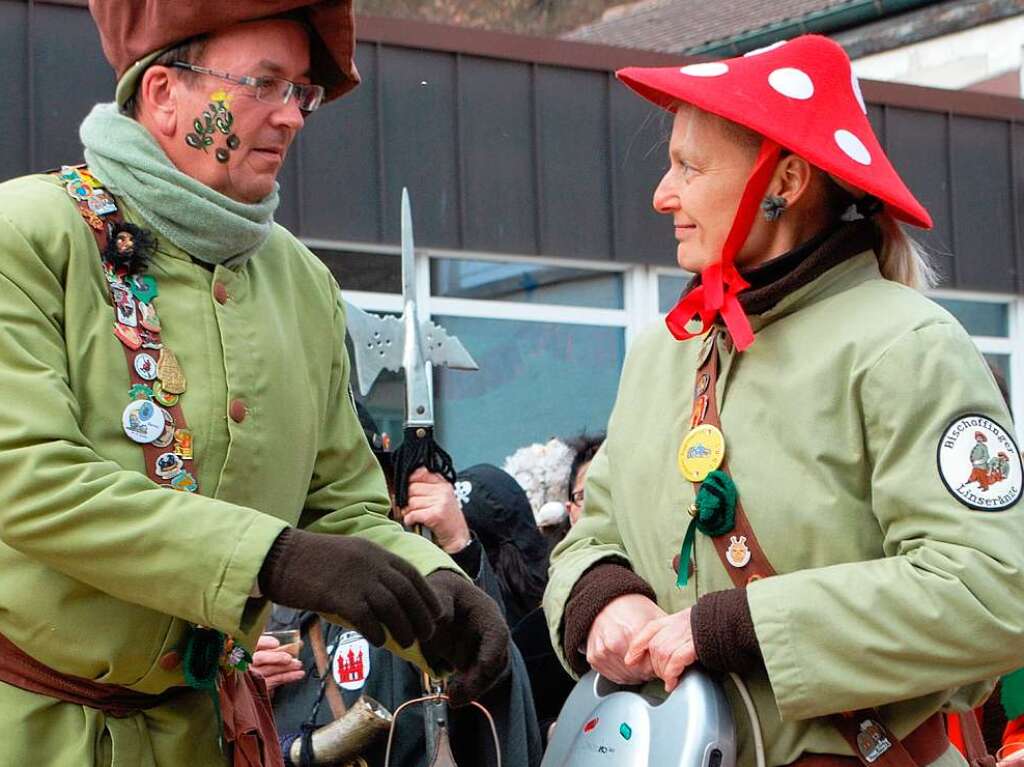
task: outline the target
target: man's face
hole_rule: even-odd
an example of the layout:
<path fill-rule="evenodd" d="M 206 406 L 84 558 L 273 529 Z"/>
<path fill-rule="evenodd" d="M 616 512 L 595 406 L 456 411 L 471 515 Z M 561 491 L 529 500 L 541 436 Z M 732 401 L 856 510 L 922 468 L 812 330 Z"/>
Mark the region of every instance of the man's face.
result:
<path fill-rule="evenodd" d="M 304 116 L 293 97 L 287 104 L 257 99 L 255 88 L 205 74 L 193 74 L 174 68 L 175 128 L 165 145 L 169 157 L 180 170 L 232 199 L 247 203 L 255 203 L 271 194 L 289 148 L 304 123 Z M 302 25 L 293 21 L 277 19 L 237 24 L 218 33 L 210 38 L 199 61 L 186 62 L 235 76 L 281 78 L 297 83 L 309 83 L 310 49 L 308 33 Z"/>

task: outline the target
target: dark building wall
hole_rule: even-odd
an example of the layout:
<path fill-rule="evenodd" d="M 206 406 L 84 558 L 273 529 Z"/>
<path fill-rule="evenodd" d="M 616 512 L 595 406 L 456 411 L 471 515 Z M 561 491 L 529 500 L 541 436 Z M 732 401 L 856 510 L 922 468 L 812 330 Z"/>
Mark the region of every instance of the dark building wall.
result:
<path fill-rule="evenodd" d="M 664 168 L 669 119 L 614 81 L 614 69 L 628 64 L 669 65 L 680 60 L 666 55 L 378 19 L 361 20 L 358 64 L 365 83 L 350 96 L 321 110 L 309 120 L 283 172 L 280 222 L 306 238 L 392 244 L 398 242 L 398 201 L 402 185 L 410 187 L 417 221 L 417 243 L 423 246 L 488 252 L 673 265 L 674 247 L 670 231 L 649 205 L 653 188 Z M 921 237 L 933 250 L 948 287 L 995 292 L 1024 292 L 1024 220 L 1024 102 L 986 95 L 865 82 L 872 121 L 894 164 L 936 219 L 936 230 Z M 0 113 L 0 178 L 80 160 L 77 126 L 94 102 L 112 98 L 113 77 L 101 54 L 96 33 L 82 3 L 0 0 L 0 65 L 6 109 Z"/>

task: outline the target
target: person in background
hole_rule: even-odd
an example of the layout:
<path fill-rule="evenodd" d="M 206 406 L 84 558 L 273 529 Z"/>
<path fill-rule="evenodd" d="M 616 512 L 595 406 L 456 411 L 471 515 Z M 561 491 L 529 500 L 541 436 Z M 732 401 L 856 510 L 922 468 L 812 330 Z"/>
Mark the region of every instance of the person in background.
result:
<path fill-rule="evenodd" d="M 487 559 L 497 578 L 508 624 L 514 628 L 527 613 L 539 607 L 547 581 L 547 550 L 544 540 L 536 526 L 527 496 L 519 484 L 506 472 L 490 464 L 478 464 L 459 473 L 455 488 L 462 505 L 462 511 L 474 537 L 480 541 Z"/>
<path fill-rule="evenodd" d="M 393 712 L 403 703 L 422 696 L 422 675 L 416 667 L 384 649 L 369 646 L 357 632 L 326 623 L 313 613 L 275 607 L 268 630 L 299 629 L 303 642 L 297 659 L 278 649 L 276 638 L 263 635 L 255 653 L 253 669 L 264 676 L 273 696 L 274 713 L 287 765 L 300 765 L 302 750 L 311 751 L 309 740 L 302 742 L 304 731 L 310 734 L 331 724 L 365 695 Z M 442 477 L 419 468 L 411 475 L 407 508 L 393 510 L 407 527 L 421 525 L 431 532 L 435 544 L 450 554 L 478 588 L 482 599 L 489 597 L 502 606 L 503 590 L 473 525 L 474 515 L 488 516 L 489 500 L 505 489 L 490 487 L 493 477 L 479 467 L 467 472 L 473 487 L 470 494 L 463 485 L 459 492 L 470 495 L 473 514 L 464 514 L 455 488 Z M 526 667 L 516 647 L 509 646 L 508 674 L 479 700 L 494 717 L 501 746 L 502 764 L 512 767 L 535 767 L 543 754 Z M 450 733 L 454 755 L 459 765 L 496 765 L 493 739 L 485 718 L 475 707 L 461 707 L 450 711 Z M 395 767 L 423 767 L 430 761 L 426 751 L 422 706 L 413 706 L 401 714 L 397 726 L 391 764 Z M 381 433 L 367 409 L 359 402 L 355 407 L 370 447 L 384 471 L 393 498 L 392 455 L 388 436 Z M 379 767 L 384 764 L 385 742 L 380 738 L 361 755 L 371 767 Z M 449 693 L 457 697 L 463 683 L 457 675 L 449 681 Z M 318 645 L 323 652 L 318 669 Z M 312 753 L 313 764 L 321 764 Z"/>
<path fill-rule="evenodd" d="M 585 488 L 586 475 L 592 460 L 605 439 L 603 432 L 592 435 L 583 432 L 568 443 L 574 452 L 568 480 L 568 499 L 566 503 L 566 510 L 571 525 L 576 524 L 584 510 Z"/>

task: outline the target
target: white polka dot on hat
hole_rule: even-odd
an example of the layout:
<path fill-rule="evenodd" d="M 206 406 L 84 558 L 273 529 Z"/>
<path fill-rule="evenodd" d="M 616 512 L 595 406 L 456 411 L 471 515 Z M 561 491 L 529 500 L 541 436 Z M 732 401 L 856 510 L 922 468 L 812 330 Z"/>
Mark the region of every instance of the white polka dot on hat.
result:
<path fill-rule="evenodd" d="M 679 69 L 681 74 L 696 77 L 717 77 L 728 73 L 729 69 L 728 65 L 722 62 L 710 62 L 685 66 Z"/>
<path fill-rule="evenodd" d="M 794 99 L 805 100 L 810 99 L 814 94 L 814 84 L 810 77 L 800 69 L 789 67 L 773 70 L 768 78 L 769 84 L 774 90 L 783 95 Z"/>

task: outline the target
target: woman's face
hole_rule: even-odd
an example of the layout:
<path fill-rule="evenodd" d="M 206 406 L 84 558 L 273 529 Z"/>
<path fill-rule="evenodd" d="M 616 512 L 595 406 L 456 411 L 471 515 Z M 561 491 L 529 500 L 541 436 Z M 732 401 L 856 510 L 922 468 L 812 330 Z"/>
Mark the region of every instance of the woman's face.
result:
<path fill-rule="evenodd" d="M 757 156 L 757 142 L 744 138 L 740 128 L 732 129 L 725 121 L 696 109 L 681 107 L 676 113 L 669 145 L 669 168 L 654 191 L 653 204 L 656 211 L 671 216 L 677 241 L 677 260 L 681 268 L 691 272 L 700 272 L 719 258 L 732 224 L 736 210 Z M 753 246 L 760 236 L 759 227 L 755 222 L 755 227 L 744 249 L 737 255 L 736 264 L 743 264 L 742 254 Z"/>

